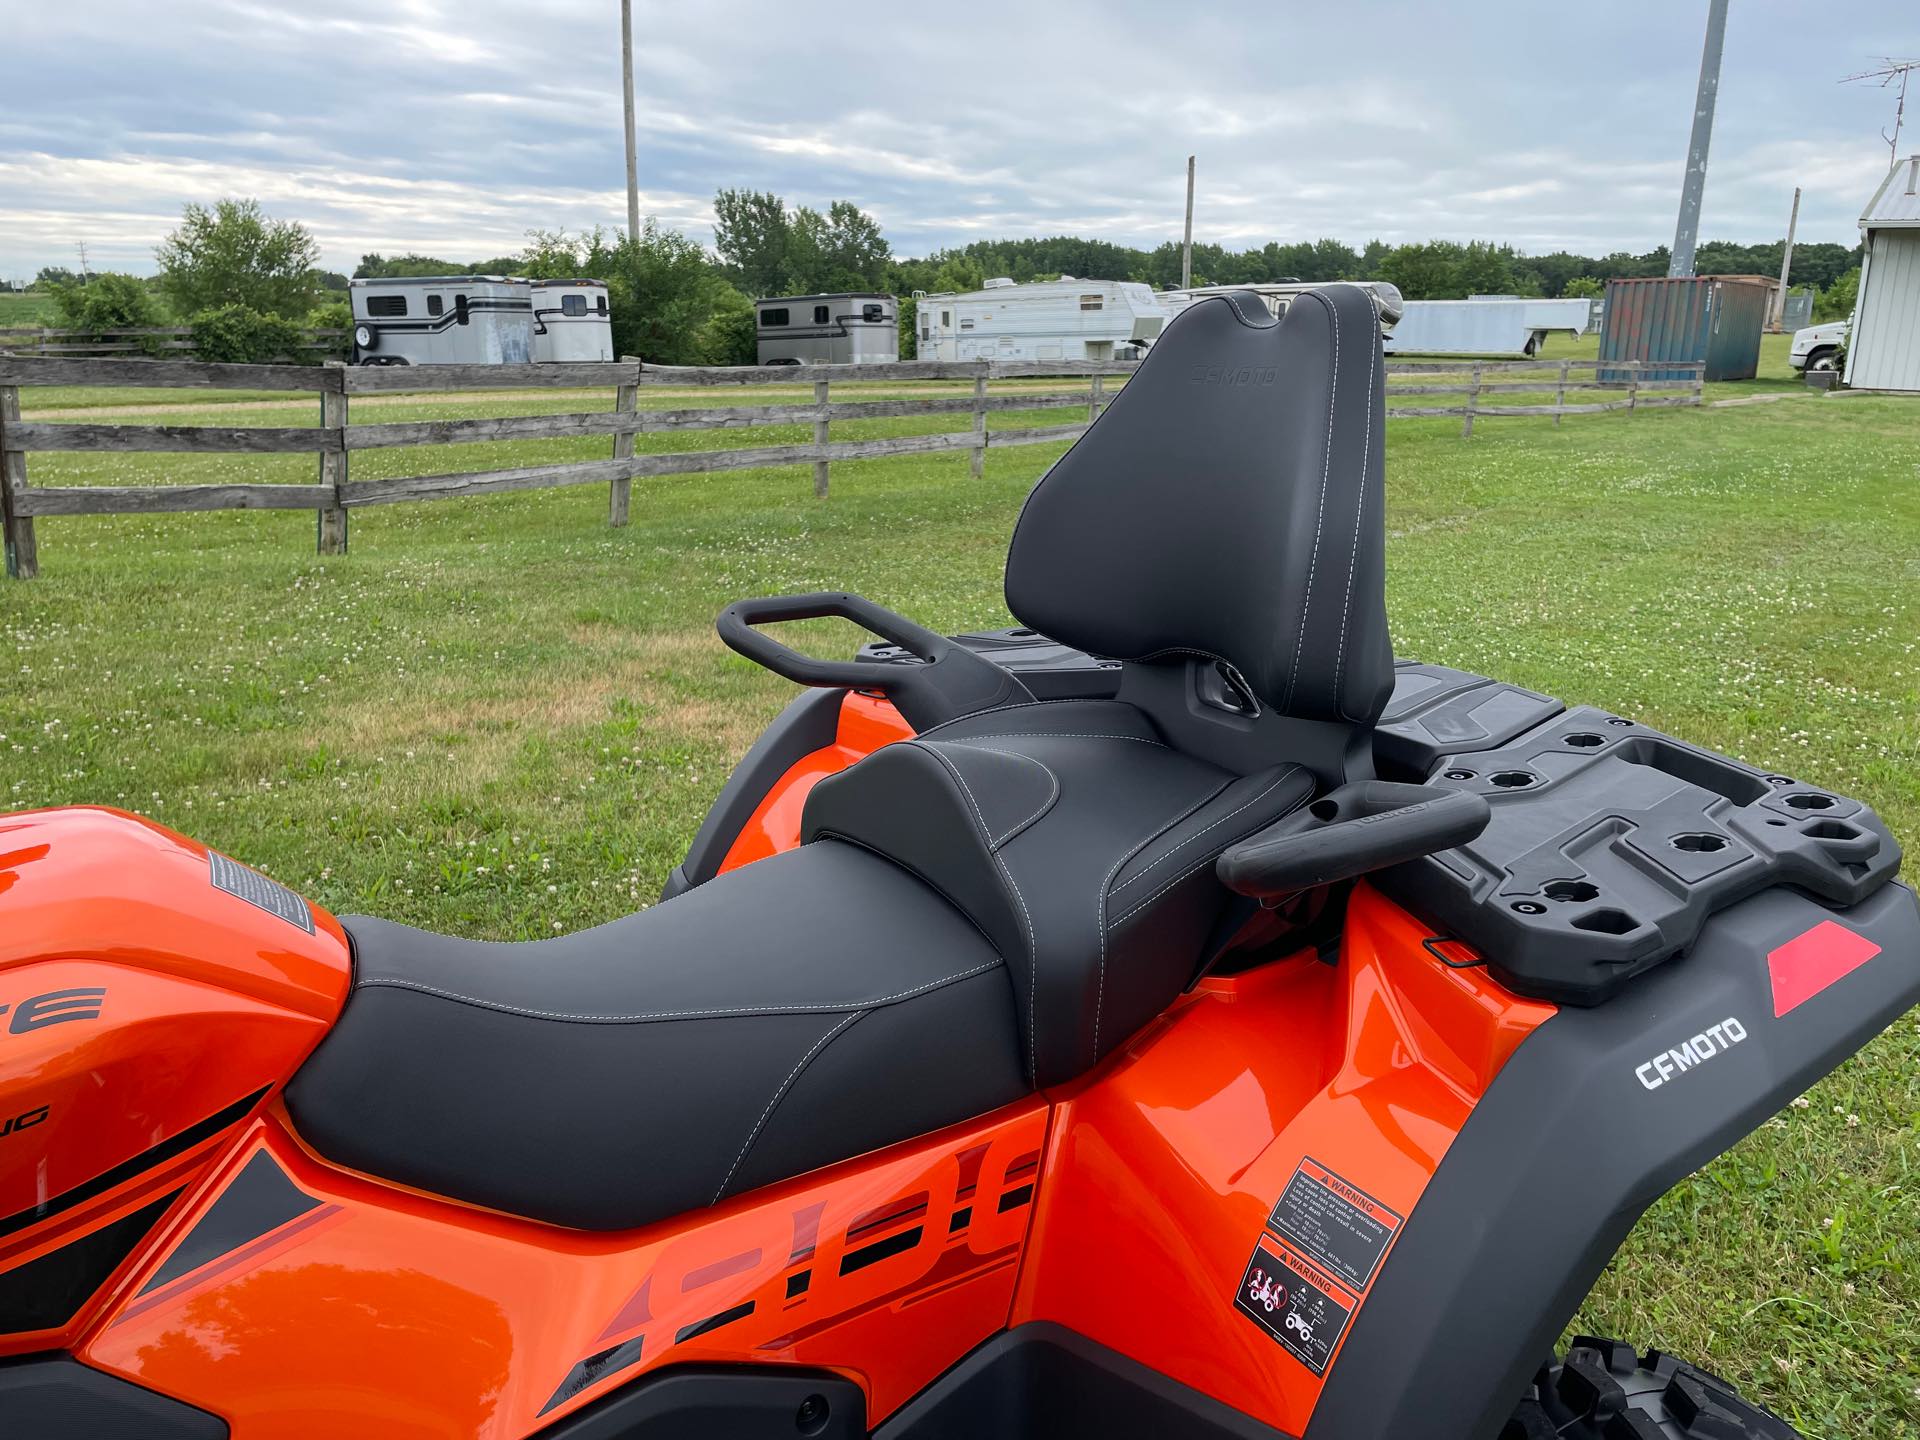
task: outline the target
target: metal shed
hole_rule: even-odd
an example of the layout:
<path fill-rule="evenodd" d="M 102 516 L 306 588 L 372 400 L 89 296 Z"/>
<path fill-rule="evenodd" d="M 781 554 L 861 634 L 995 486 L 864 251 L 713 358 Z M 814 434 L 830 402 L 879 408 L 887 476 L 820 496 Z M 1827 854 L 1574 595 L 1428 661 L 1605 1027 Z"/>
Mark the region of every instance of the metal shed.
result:
<path fill-rule="evenodd" d="M 1735 276 L 1616 278 L 1608 281 L 1599 356 L 1602 365 L 1597 378 L 1601 383 L 1626 384 L 1633 376 L 1629 370 L 1604 368 L 1607 361 L 1704 362 L 1704 379 L 1711 381 L 1752 378 L 1756 375 L 1761 334 L 1768 314 L 1772 282 L 1765 277 Z M 1691 371 L 1657 369 L 1639 372 L 1642 380 L 1692 379 Z"/>
<path fill-rule="evenodd" d="M 1844 378 L 1849 387 L 1920 392 L 1920 157 L 1918 153 L 1894 164 L 1860 218 L 1865 253 Z"/>

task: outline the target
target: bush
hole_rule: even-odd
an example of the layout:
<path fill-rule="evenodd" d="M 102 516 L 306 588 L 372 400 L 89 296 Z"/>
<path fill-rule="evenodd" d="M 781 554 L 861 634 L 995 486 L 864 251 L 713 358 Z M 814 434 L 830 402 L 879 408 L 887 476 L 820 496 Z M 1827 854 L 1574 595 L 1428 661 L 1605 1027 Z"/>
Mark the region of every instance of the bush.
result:
<path fill-rule="evenodd" d="M 701 363 L 726 366 L 751 365 L 757 363 L 756 312 L 752 301 L 730 285 L 714 292 L 714 308 L 701 337 Z"/>
<path fill-rule="evenodd" d="M 239 304 L 229 304 L 200 310 L 190 320 L 194 350 L 201 360 L 219 363 L 263 363 L 280 359 L 303 360 L 303 329 L 296 323 L 276 316 L 265 315 Z"/>
<path fill-rule="evenodd" d="M 1860 270 L 1856 267 L 1837 278 L 1832 285 L 1817 294 L 1813 314 L 1814 324 L 1850 319 L 1857 305 Z"/>
<path fill-rule="evenodd" d="M 71 283 L 52 286 L 58 328 L 80 332 L 85 338 L 110 343 L 134 343 L 144 355 L 157 355 L 161 352 L 160 337 L 150 336 L 109 338 L 109 332 L 156 327 L 165 323 L 159 307 L 145 283 L 135 276 L 103 272 L 84 284 Z"/>
<path fill-rule="evenodd" d="M 321 331 L 333 330 L 338 331 L 337 335 L 315 337 L 303 348 L 302 357 L 320 360 L 347 360 L 351 354 L 352 317 L 350 304 L 344 301 L 322 304 L 309 312 L 304 323 L 309 329 Z"/>

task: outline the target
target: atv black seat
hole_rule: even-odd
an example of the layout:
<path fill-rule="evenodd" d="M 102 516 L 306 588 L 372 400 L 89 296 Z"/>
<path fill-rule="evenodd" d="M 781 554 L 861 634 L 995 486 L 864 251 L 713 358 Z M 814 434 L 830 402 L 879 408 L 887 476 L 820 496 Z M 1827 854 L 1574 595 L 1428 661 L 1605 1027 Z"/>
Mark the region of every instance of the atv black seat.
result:
<path fill-rule="evenodd" d="M 1006 593 L 1015 615 L 1065 644 L 1125 663 L 1117 700 L 1006 703 L 998 669 L 884 616 L 929 659 L 983 675 L 981 710 L 872 755 L 809 796 L 803 847 L 712 880 L 654 910 L 580 935 L 513 947 L 438 937 L 375 920 L 351 919 L 357 982 L 343 1017 L 287 1091 L 293 1119 L 320 1151 L 364 1171 L 521 1215 L 592 1228 L 636 1225 L 952 1123 L 1085 1072 L 1168 1005 L 1195 976 L 1231 897 L 1213 875 L 1220 852 L 1308 802 L 1318 787 L 1368 775 L 1371 730 L 1393 686 L 1383 578 L 1383 377 L 1376 311 L 1369 291 L 1340 285 L 1299 297 L 1279 320 L 1248 298 L 1205 299 L 1182 314 L 1106 413 L 1036 487 L 1015 530 Z M 851 614 L 847 596 L 754 606 L 732 629 L 828 602 Z M 803 680 L 818 664 L 746 638 Z M 846 664 L 819 683 L 851 684 L 878 667 Z"/>

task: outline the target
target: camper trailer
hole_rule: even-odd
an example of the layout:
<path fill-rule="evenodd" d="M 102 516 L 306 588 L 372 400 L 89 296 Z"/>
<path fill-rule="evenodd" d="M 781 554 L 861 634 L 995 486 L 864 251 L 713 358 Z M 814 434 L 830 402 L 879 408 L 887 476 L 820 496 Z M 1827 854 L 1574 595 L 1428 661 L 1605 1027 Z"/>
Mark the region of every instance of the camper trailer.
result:
<path fill-rule="evenodd" d="M 1058 280 L 1017 285 L 1009 278 L 989 279 L 982 291 L 930 295 L 917 292 L 918 358 L 948 361 L 969 359 L 1102 361 L 1136 359 L 1161 331 L 1167 316 L 1149 286 L 1139 283 L 1076 279 L 1067 275 Z"/>
<path fill-rule="evenodd" d="M 442 276 L 352 280 L 349 284 L 354 364 L 372 365 L 526 363 L 531 357 L 531 297 L 529 281 L 499 276 Z"/>
<path fill-rule="evenodd" d="M 607 285 L 593 279 L 550 279 L 531 281 L 531 359 L 537 363 L 610 361 L 614 358 Z"/>
<path fill-rule="evenodd" d="M 840 364 L 888 363 L 898 360 L 898 301 L 892 296 L 878 292 L 768 297 L 755 302 L 758 361 L 763 365 Z"/>

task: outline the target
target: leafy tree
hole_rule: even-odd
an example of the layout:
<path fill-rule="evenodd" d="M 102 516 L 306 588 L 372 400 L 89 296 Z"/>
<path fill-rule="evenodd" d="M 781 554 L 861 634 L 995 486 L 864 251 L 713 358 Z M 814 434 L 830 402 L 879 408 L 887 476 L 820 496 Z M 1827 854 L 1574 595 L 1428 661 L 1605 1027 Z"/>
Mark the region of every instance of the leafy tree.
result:
<path fill-rule="evenodd" d="M 110 332 L 156 327 L 165 323 L 148 285 L 138 277 L 116 273 L 98 273 L 86 284 L 71 282 L 52 285 L 58 328 L 76 331 L 91 339 L 107 339 Z M 113 343 L 131 343 L 150 356 L 160 353 L 159 336 L 114 337 Z"/>
<path fill-rule="evenodd" d="M 1450 242 L 1437 241 L 1416 245 L 1402 245 L 1387 253 L 1379 263 L 1377 275 L 1395 285 L 1406 299 L 1458 298 L 1465 293 L 1458 284 L 1460 247 Z"/>
<path fill-rule="evenodd" d="M 456 262 L 412 253 L 390 257 L 371 252 L 362 256 L 353 273 L 353 278 L 386 279 L 441 275 L 457 275 L 475 273 L 498 273 L 497 271 L 477 270 Z"/>
<path fill-rule="evenodd" d="M 1581 275 L 1568 280 L 1560 289 L 1560 298 L 1575 298 L 1596 299 L 1604 297 L 1605 287 L 1603 282 L 1590 276 Z"/>
<path fill-rule="evenodd" d="M 702 363 L 716 365 L 751 365 L 757 362 L 756 310 L 752 299 L 722 281 L 722 288 L 714 293 L 714 306 L 698 340 Z"/>
<path fill-rule="evenodd" d="M 576 236 L 561 232 L 531 231 L 528 248 L 516 262 L 517 269 L 536 278 L 576 277 L 600 279 L 608 285 L 614 352 L 662 364 L 724 363 L 708 359 L 715 353 L 734 354 L 738 347 L 737 313 L 744 300 L 716 271 L 704 249 L 678 232 L 663 228 L 649 216 L 637 238 L 598 229 Z"/>
<path fill-rule="evenodd" d="M 271 220 L 255 200 L 224 199 L 209 208 L 191 203 L 185 207 L 182 224 L 155 251 L 163 287 L 178 313 L 192 315 L 204 310 L 236 305 L 267 315 L 292 318 L 306 315 L 316 301 L 318 286 L 314 269 L 319 253 L 318 243 L 299 222 Z"/>
<path fill-rule="evenodd" d="M 1849 319 L 1857 306 L 1860 270 L 1855 268 L 1838 277 L 1830 286 L 1816 295 L 1814 307 L 1814 320 L 1818 323 Z"/>
<path fill-rule="evenodd" d="M 723 189 L 715 195 L 715 245 L 729 278 L 746 293 L 757 297 L 784 293 L 793 282 L 791 258 L 794 244 L 793 226 L 782 198 L 769 192 Z"/>
<path fill-rule="evenodd" d="M 314 331 L 338 331 L 336 335 L 315 337 L 307 347 L 318 359 L 350 359 L 352 319 L 350 303 L 345 300 L 333 300 L 319 305 L 306 316 L 304 325 Z"/>
<path fill-rule="evenodd" d="M 47 266 L 38 271 L 31 288 L 36 289 L 51 290 L 58 286 L 76 284 L 81 278 L 67 267 Z"/>

